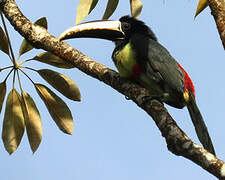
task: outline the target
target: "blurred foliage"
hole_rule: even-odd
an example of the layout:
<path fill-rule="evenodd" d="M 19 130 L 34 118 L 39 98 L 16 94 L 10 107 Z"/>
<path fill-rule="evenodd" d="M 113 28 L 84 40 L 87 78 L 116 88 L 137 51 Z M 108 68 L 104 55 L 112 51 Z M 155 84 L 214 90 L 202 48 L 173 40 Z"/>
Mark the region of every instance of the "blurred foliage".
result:
<path fill-rule="evenodd" d="M 98 2 L 98 0 L 80 0 L 77 10 L 76 17 L 76 24 L 78 24 L 86 18 L 92 11 L 96 6 Z M 109 19 L 118 7 L 119 1 L 120 0 L 108 0 L 106 8 L 102 19 Z M 142 10 L 143 4 L 140 0 L 130 0 L 130 7 L 131 15 L 136 18 L 138 18 L 140 15 Z M 199 2 L 196 10 L 195 17 L 201 13 L 208 5 L 208 4 L 207 0 L 199 0 Z"/>
<path fill-rule="evenodd" d="M 78 24 L 89 14 L 90 14 L 93 9 L 94 9 L 98 2 L 98 0 L 80 0 L 79 4 L 77 8 L 76 24 Z"/>
<path fill-rule="evenodd" d="M 76 17 L 76 24 L 78 24 L 86 18 L 92 11 L 96 6 L 98 2 L 98 0 L 80 0 L 77 10 Z M 115 11 L 118 6 L 119 0 L 108 0 L 107 6 L 104 12 L 103 19 L 107 19 L 111 17 L 111 16 Z M 141 1 L 139 0 L 130 0 L 130 4 L 131 14 L 133 17 L 138 18 L 140 15 L 143 5 Z"/>
<path fill-rule="evenodd" d="M 141 1 L 139 0 L 130 0 L 130 5 L 131 13 L 133 17 L 138 18 L 139 17 L 142 10 L 143 5 Z"/>
<path fill-rule="evenodd" d="M 117 7 L 119 2 L 119 0 L 108 0 L 107 6 L 102 19 L 107 19 L 113 14 Z"/>
<path fill-rule="evenodd" d="M 206 0 L 199 0 L 195 15 L 195 17 L 201 13 L 208 5 L 208 1 Z"/>

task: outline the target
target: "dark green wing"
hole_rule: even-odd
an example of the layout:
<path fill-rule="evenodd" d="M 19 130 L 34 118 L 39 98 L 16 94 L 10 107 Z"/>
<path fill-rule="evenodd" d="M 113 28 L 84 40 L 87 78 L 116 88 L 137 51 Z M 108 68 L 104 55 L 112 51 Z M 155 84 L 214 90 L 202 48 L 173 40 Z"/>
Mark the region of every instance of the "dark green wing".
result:
<path fill-rule="evenodd" d="M 137 62 L 142 68 L 147 75 L 148 76 L 156 81 L 160 84 L 160 83 L 169 87 L 168 89 L 179 93 L 183 93 L 184 87 L 184 79 L 182 70 L 179 68 L 176 61 L 165 48 L 156 41 L 147 36 L 139 34 L 135 34 L 131 39 L 131 43 L 134 49 L 136 50 Z"/>

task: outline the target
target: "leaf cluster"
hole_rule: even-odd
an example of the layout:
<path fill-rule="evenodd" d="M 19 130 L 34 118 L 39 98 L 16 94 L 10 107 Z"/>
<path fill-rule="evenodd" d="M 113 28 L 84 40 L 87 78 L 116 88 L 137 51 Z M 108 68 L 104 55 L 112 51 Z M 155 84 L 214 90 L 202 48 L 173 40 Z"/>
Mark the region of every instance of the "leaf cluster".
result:
<path fill-rule="evenodd" d="M 80 1 L 77 8 L 76 20 L 76 24 L 78 24 L 86 18 L 92 11 L 96 6 L 99 0 L 80 0 Z M 106 19 L 110 18 L 117 8 L 119 3 L 119 0 L 108 0 L 106 8 L 103 15 L 102 19 Z M 136 18 L 138 18 L 140 15 L 142 10 L 143 4 L 140 0 L 130 0 L 130 5 L 131 15 Z M 199 2 L 196 10 L 195 17 L 203 11 L 208 5 L 208 1 L 206 0 L 199 0 Z"/>
<path fill-rule="evenodd" d="M 88 16 L 96 6 L 98 2 L 98 0 L 80 0 L 79 4 L 77 8 L 76 23 L 77 24 L 78 24 Z M 106 10 L 105 8 L 104 14 L 102 18 L 103 19 L 107 19 L 111 17 L 111 16 L 115 11 L 118 6 L 119 0 L 108 0 Z M 139 0 L 130 0 L 130 4 L 131 14 L 133 17 L 138 18 L 140 15 L 143 5 L 141 1 Z"/>
<path fill-rule="evenodd" d="M 24 74 L 33 85 L 42 100 L 46 106 L 52 118 L 60 130 L 68 134 L 73 134 L 73 119 L 71 111 L 65 102 L 49 88 L 43 84 L 37 83 L 30 77 L 26 70 L 32 71 L 40 75 L 50 86 L 69 99 L 76 101 L 81 101 L 81 97 L 79 89 L 75 82 L 67 76 L 51 69 L 39 69 L 37 70 L 29 66 L 24 66 L 28 62 L 34 60 L 38 62 L 45 63 L 60 68 L 69 69 L 74 67 L 70 64 L 62 59 L 48 52 L 43 52 L 30 59 L 19 61 L 22 55 L 32 50 L 33 46 L 28 41 L 24 39 L 21 44 L 19 51 L 19 56 L 17 60 L 14 57 L 7 29 L 4 22 L 4 18 L 1 13 L 4 30 L 0 25 L 0 50 L 8 56 L 10 61 L 9 62 L 13 65 L 1 68 L 0 71 L 10 69 L 3 82 L 0 83 L 0 113 L 2 109 L 7 90 L 7 81 L 10 75 L 13 74 L 13 86 L 8 95 L 6 101 L 2 132 L 2 139 L 6 150 L 10 155 L 18 148 L 25 130 L 30 144 L 31 150 L 35 153 L 42 139 L 42 123 L 40 114 L 34 100 L 31 95 L 23 90 L 20 73 Z M 36 20 L 35 24 L 47 29 L 47 21 L 45 17 Z M 18 79 L 20 94 L 15 87 L 16 77 Z"/>

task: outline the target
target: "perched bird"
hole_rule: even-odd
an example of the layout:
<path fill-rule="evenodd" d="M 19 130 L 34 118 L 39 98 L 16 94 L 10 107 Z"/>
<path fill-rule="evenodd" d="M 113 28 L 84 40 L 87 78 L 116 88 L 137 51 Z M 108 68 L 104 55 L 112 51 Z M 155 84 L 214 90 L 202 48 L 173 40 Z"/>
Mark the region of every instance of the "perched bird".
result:
<path fill-rule="evenodd" d="M 157 40 L 155 35 L 150 28 L 141 21 L 129 16 L 123 16 L 117 21 L 108 20 L 94 21 L 83 23 L 68 29 L 58 38 L 62 40 L 74 38 L 86 37 L 106 39 L 115 42 L 115 48 L 112 55 L 113 62 L 118 70 L 121 77 L 129 78 L 134 80 L 147 89 L 152 97 L 158 97 L 159 99 L 167 104 L 176 108 L 180 108 L 187 107 L 196 131 L 198 137 L 205 149 L 215 155 L 215 151 L 206 126 L 195 100 L 195 91 L 193 83 L 188 74 L 184 69 Z"/>

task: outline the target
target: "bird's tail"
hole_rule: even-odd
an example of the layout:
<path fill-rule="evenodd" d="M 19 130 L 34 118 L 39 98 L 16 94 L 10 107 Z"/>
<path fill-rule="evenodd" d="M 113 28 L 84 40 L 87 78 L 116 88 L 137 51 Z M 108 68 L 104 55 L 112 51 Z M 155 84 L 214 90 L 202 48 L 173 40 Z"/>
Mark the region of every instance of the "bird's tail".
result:
<path fill-rule="evenodd" d="M 203 119 L 201 114 L 199 110 L 194 97 L 193 94 L 189 93 L 190 94 L 190 98 L 187 107 L 193 123 L 198 137 L 204 148 L 210 152 L 211 153 L 215 155 L 216 155 L 215 152 L 212 142 L 212 141 L 208 132 L 208 130 Z"/>

